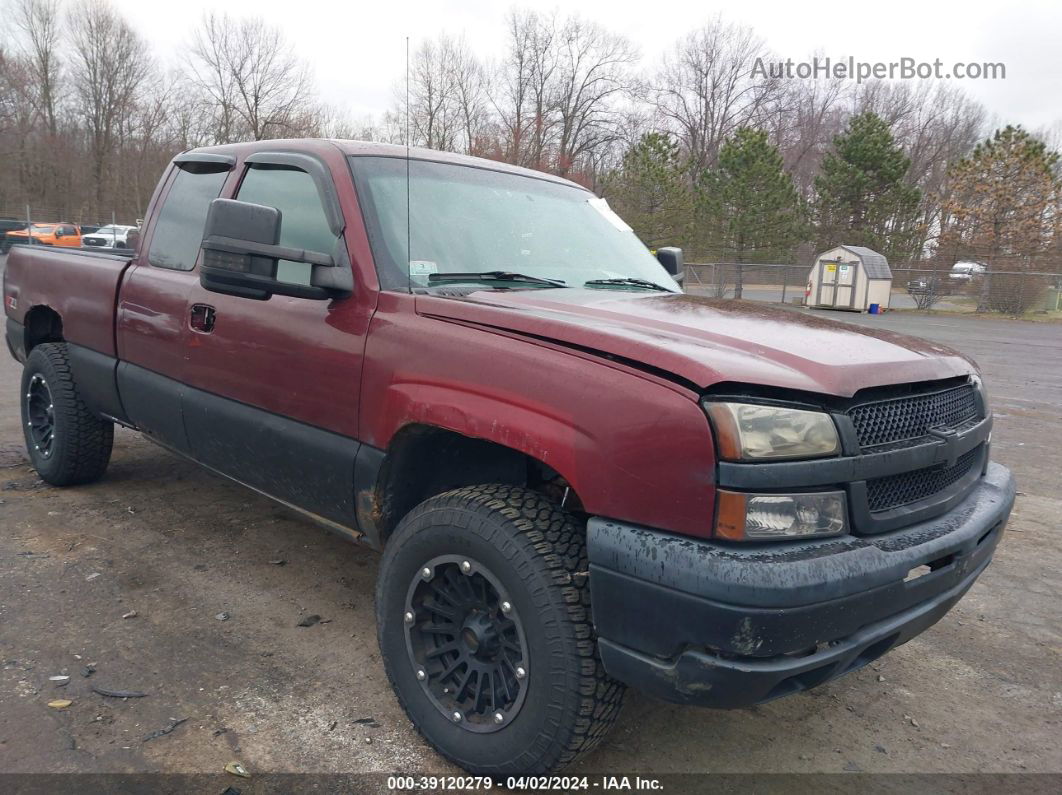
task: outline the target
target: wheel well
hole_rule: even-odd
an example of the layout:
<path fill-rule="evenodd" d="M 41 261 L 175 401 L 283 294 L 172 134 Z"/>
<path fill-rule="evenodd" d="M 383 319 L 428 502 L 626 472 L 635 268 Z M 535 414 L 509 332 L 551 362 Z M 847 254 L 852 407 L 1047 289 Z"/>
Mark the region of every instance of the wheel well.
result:
<path fill-rule="evenodd" d="M 412 425 L 404 428 L 396 435 L 388 449 L 368 510 L 358 512 L 370 516 L 382 546 L 402 517 L 419 503 L 433 496 L 461 487 L 490 483 L 524 486 L 544 494 L 570 510 L 579 511 L 583 508 L 578 497 L 561 476 L 549 466 L 524 453 L 487 440 L 475 438 L 432 426 Z"/>
<path fill-rule="evenodd" d="M 61 316 L 48 306 L 35 306 L 27 313 L 24 324 L 25 332 L 24 331 L 25 352 L 27 356 L 38 344 L 63 341 L 63 329 Z"/>

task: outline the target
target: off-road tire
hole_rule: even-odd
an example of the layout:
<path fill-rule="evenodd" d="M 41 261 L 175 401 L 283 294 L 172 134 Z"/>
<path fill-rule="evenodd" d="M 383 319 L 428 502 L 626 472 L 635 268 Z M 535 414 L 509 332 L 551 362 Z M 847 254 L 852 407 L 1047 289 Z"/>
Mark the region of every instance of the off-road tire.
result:
<path fill-rule="evenodd" d="M 81 397 L 70 367 L 67 345 L 63 343 L 42 343 L 33 348 L 23 370 L 20 397 L 23 430 L 29 457 L 33 466 L 44 481 L 56 486 L 65 486 L 89 483 L 102 477 L 108 465 L 113 445 L 113 423 L 102 419 L 87 408 Z M 26 395 L 31 381 L 37 374 L 43 378 L 51 394 L 54 414 L 54 446 L 49 456 L 45 457 L 35 447 L 30 430 Z"/>
<path fill-rule="evenodd" d="M 376 594 L 378 637 L 385 669 L 402 706 L 418 731 L 446 758 L 472 774 L 496 777 L 544 774 L 559 769 L 595 747 L 614 723 L 621 707 L 625 686 L 606 675 L 599 657 L 591 615 L 584 528 L 572 516 L 538 493 L 509 485 L 483 485 L 458 489 L 426 500 L 406 516 L 389 539 L 381 563 Z M 509 594 L 526 636 L 529 666 L 526 697 L 510 723 L 491 733 L 475 733 L 446 718 L 420 685 L 408 650 L 404 614 L 408 591 L 427 560 L 449 555 L 468 556 L 486 567 Z"/>

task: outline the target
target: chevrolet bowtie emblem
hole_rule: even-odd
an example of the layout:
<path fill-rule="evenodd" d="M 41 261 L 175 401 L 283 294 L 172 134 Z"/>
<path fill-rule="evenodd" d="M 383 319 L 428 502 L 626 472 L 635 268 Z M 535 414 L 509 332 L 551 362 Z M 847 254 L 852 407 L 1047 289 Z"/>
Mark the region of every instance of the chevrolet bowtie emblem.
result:
<path fill-rule="evenodd" d="M 959 448 L 960 438 L 954 429 L 931 428 L 928 433 L 932 436 L 940 440 L 943 444 L 944 464 L 949 468 L 956 466 L 959 455 Z"/>

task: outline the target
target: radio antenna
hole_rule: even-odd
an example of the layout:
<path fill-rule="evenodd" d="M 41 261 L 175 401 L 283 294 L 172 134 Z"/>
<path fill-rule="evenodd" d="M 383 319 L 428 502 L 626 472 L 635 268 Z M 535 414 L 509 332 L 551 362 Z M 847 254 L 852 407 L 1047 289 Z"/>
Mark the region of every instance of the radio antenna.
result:
<path fill-rule="evenodd" d="M 406 36 L 406 68 L 405 81 L 406 85 L 405 120 L 406 168 L 407 208 L 407 288 L 412 294 L 411 257 L 411 222 L 410 173 L 410 62 L 409 37 Z"/>

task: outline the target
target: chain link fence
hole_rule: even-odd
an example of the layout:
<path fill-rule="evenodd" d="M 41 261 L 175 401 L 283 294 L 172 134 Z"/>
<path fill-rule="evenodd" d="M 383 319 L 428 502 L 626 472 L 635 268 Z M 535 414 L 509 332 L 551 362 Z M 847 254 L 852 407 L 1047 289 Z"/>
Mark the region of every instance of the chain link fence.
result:
<path fill-rule="evenodd" d="M 67 224 L 77 227 L 82 234 L 86 234 L 108 225 L 140 226 L 142 220 L 127 218 L 113 211 L 103 217 L 97 217 L 83 212 L 67 213 L 54 208 L 23 205 L 19 207 L 7 206 L 0 207 L 0 255 L 6 253 L 12 245 L 36 244 L 40 242 L 36 236 L 20 234 L 8 237 L 8 232 L 23 232 L 32 224 Z"/>
<path fill-rule="evenodd" d="M 1036 312 L 1062 312 L 1062 273 L 1014 270 L 985 272 L 944 269 L 892 267 L 893 279 L 890 307 L 894 309 L 932 309 L 961 312 L 991 311 L 1014 315 Z M 685 267 L 685 290 L 692 294 L 720 298 L 804 305 L 811 267 L 786 264 L 710 263 L 687 263 Z"/>
<path fill-rule="evenodd" d="M 111 224 L 128 225 L 136 225 L 138 220 L 112 210 L 101 214 L 92 214 L 82 211 L 68 212 L 56 208 L 31 205 L 0 205 L 0 219 L 6 223 L 17 222 L 24 224 L 29 223 L 68 223 L 78 226 L 102 226 Z"/>

